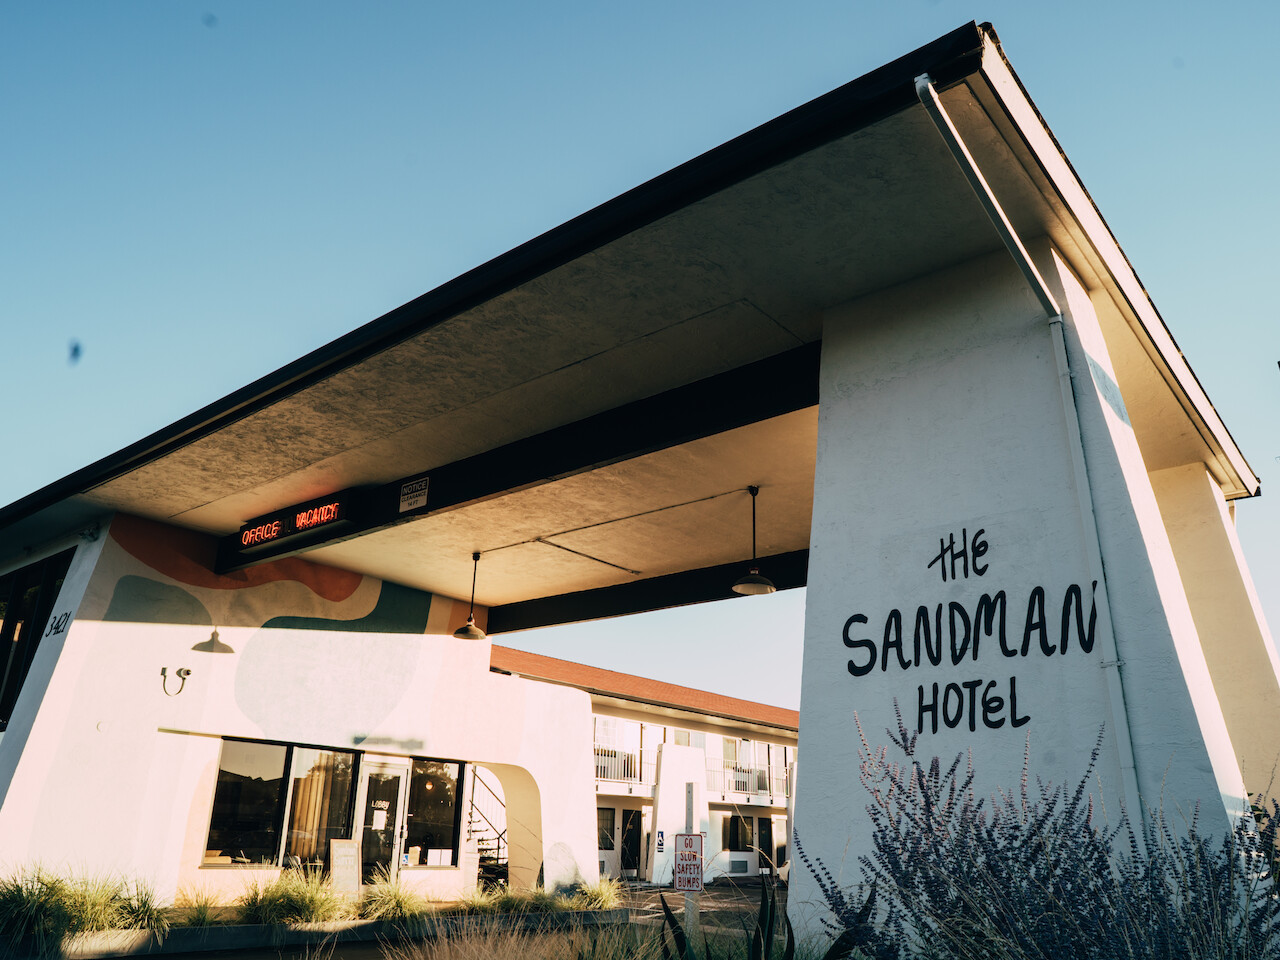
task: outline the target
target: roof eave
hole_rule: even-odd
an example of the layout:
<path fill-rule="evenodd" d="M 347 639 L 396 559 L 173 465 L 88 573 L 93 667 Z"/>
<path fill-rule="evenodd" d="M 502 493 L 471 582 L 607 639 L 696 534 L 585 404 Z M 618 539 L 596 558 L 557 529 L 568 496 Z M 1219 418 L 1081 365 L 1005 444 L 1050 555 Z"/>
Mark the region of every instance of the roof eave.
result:
<path fill-rule="evenodd" d="M 1040 176 L 1053 192 L 1052 202 L 1067 214 L 1063 221 L 1089 259 L 1091 270 L 1102 281 L 1213 457 L 1209 466 L 1228 500 L 1259 495 L 1260 482 L 1185 358 L 1122 248 L 1005 56 L 994 29 L 984 23 L 982 67 L 976 74 L 984 81 L 1025 150 L 1034 160 Z"/>
<path fill-rule="evenodd" d="M 927 72 L 943 87 L 979 70 L 984 52 L 985 28 L 971 22 L 920 48 L 709 151 L 505 253 L 140 440 L 0 509 L 0 529 L 4 529 L 222 429 L 311 385 L 618 238 L 771 167 L 917 105 L 913 78 Z"/>

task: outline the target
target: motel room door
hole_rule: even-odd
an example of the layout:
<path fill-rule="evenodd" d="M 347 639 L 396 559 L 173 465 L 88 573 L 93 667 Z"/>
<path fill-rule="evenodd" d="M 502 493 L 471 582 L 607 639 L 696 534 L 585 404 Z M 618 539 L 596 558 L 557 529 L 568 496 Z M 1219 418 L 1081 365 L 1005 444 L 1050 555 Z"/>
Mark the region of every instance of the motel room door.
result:
<path fill-rule="evenodd" d="M 359 838 L 361 842 L 362 881 L 367 883 L 383 877 L 394 880 L 398 871 L 405 834 L 405 800 L 409 776 L 409 760 L 402 758 L 366 756 L 362 761 L 356 807 L 362 825 Z"/>
<path fill-rule="evenodd" d="M 641 811 L 623 809 L 622 814 L 621 870 L 623 876 L 635 876 L 638 872 L 640 864 Z"/>
<path fill-rule="evenodd" d="M 777 865 L 774 861 L 774 854 L 772 830 L 773 825 L 771 816 L 760 816 L 758 820 L 757 844 L 758 850 L 758 868 L 760 873 L 773 872 Z"/>

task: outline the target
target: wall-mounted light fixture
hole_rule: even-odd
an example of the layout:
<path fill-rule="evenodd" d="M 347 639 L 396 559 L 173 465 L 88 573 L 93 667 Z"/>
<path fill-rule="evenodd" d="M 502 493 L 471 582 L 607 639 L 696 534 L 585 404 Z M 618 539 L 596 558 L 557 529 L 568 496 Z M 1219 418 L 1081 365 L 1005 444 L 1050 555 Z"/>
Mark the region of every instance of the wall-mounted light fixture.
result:
<path fill-rule="evenodd" d="M 473 581 L 471 590 L 470 611 L 466 624 L 454 632 L 453 636 L 458 639 L 471 640 L 481 640 L 486 638 L 486 633 L 475 624 L 474 609 L 476 578 L 480 554 L 478 551 L 473 553 Z"/>
<path fill-rule="evenodd" d="M 171 697 L 176 696 L 182 692 L 185 686 L 185 681 L 191 675 L 191 670 L 187 668 L 180 668 L 175 671 L 175 675 L 180 682 L 177 691 L 169 692 L 167 685 L 168 680 L 167 667 L 162 667 L 161 671 L 162 683 L 162 688 L 165 694 Z"/>
<path fill-rule="evenodd" d="M 760 574 L 756 561 L 757 556 L 756 515 L 756 499 L 760 488 L 754 484 L 746 488 L 751 497 L 752 511 L 752 563 L 747 574 L 735 582 L 732 586 L 733 592 L 744 595 L 760 595 L 774 593 L 777 589 L 772 582 Z"/>

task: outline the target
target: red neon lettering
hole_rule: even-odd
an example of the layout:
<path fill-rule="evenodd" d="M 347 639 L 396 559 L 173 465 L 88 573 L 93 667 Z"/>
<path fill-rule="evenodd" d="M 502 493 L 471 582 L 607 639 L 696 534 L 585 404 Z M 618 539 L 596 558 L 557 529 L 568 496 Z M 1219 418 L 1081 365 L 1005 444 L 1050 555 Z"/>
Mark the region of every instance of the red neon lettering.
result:
<path fill-rule="evenodd" d="M 299 512 L 295 518 L 295 528 L 299 530 L 307 529 L 336 519 L 341 504 L 335 502 L 319 507 L 313 508 Z"/>
<path fill-rule="evenodd" d="M 280 521 L 273 521 L 272 523 L 260 525 L 243 532 L 241 538 L 242 546 L 247 546 L 276 538 L 280 532 Z"/>

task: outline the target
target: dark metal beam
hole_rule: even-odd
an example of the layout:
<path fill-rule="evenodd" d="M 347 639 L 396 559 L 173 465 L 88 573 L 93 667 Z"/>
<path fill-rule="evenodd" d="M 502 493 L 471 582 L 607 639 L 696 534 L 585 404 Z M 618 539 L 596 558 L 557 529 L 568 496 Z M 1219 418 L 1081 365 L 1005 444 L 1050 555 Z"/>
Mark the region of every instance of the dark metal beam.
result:
<path fill-rule="evenodd" d="M 813 343 L 436 468 L 421 476 L 428 480 L 427 502 L 421 509 L 400 511 L 401 479 L 374 489 L 334 492 L 352 501 L 351 512 L 341 529 L 320 528 L 283 542 L 243 548 L 238 534 L 221 538 L 217 571 L 224 573 L 356 536 L 399 523 L 567 477 L 817 405 L 821 344 Z"/>
<path fill-rule="evenodd" d="M 607 587 L 489 607 L 486 632 L 493 635 L 534 628 L 620 616 L 735 597 L 730 586 L 747 571 L 747 564 L 740 561 Z M 781 590 L 807 585 L 808 549 L 759 558 L 753 564 Z"/>
<path fill-rule="evenodd" d="M 585 472 L 817 405 L 820 343 L 813 343 L 518 441 L 429 471 L 430 483 L 426 512 L 435 513 Z M 398 497 L 399 483 L 386 486 L 384 496 Z"/>

